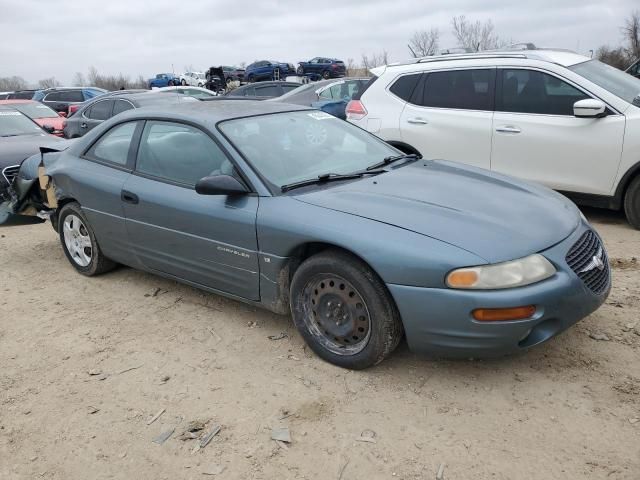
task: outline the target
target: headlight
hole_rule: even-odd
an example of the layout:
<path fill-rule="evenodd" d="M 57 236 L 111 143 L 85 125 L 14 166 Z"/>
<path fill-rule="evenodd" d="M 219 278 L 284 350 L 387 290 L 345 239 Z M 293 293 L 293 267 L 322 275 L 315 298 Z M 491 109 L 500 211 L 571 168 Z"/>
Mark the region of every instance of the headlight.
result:
<path fill-rule="evenodd" d="M 497 264 L 457 269 L 447 274 L 446 283 L 450 288 L 463 289 L 503 289 L 524 286 L 541 281 L 554 275 L 557 269 L 542 255 L 535 254 L 521 259 Z"/>

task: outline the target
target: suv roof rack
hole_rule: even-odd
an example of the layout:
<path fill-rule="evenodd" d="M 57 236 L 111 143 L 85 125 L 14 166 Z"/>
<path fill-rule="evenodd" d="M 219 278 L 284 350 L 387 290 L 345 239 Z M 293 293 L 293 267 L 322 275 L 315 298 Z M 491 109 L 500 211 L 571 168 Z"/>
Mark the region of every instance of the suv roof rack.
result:
<path fill-rule="evenodd" d="M 502 53 L 496 52 L 492 52 L 487 51 L 487 52 L 464 53 L 458 54 L 446 54 L 435 56 L 422 57 L 417 59 L 411 63 L 423 63 L 443 61 L 447 61 L 453 59 L 461 59 L 492 58 L 526 58 L 526 55 L 521 53 L 512 53 L 506 52 Z"/>

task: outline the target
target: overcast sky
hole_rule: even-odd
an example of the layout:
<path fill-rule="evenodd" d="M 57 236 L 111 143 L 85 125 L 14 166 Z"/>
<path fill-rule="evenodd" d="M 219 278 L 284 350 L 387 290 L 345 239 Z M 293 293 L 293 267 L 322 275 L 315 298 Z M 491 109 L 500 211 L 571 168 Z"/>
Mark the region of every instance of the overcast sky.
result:
<path fill-rule="evenodd" d="M 463 14 L 470 20 L 492 20 L 500 37 L 519 42 L 532 42 L 537 45 L 560 47 L 586 52 L 603 44 L 617 46 L 621 41 L 620 28 L 631 11 L 639 5 L 637 0 L 533 0 L 529 2 L 497 0 L 330 0 L 319 1 L 299 0 L 181 0 L 129 1 L 59 0 L 45 3 L 41 0 L 0 0 L 0 77 L 19 75 L 31 82 L 52 76 L 64 83 L 70 83 L 76 71 L 85 73 L 92 64 L 102 73 L 151 76 L 156 73 L 174 70 L 179 73 L 190 64 L 200 71 L 212 65 L 249 63 L 257 59 L 271 59 L 293 63 L 316 56 L 328 56 L 359 61 L 363 53 L 371 54 L 386 49 L 392 62 L 409 58 L 408 39 L 415 30 L 437 27 L 441 32 L 441 48 L 455 47 L 451 31 L 451 17 Z"/>

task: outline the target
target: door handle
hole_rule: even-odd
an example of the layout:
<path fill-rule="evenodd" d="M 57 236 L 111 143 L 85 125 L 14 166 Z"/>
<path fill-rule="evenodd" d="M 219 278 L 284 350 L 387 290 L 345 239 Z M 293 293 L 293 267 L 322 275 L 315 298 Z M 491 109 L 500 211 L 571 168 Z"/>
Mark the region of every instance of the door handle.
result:
<path fill-rule="evenodd" d="M 131 192 L 126 190 L 122 190 L 121 193 L 121 200 L 127 203 L 134 204 L 138 204 L 139 202 L 139 197 L 135 194 Z"/>
<path fill-rule="evenodd" d="M 81 122 L 80 128 L 87 128 L 87 124 L 83 122 L 82 124 Z"/>
<path fill-rule="evenodd" d="M 406 121 L 409 123 L 413 124 L 424 125 L 428 124 L 428 121 L 422 118 L 416 117 L 418 118 L 410 118 Z"/>
<path fill-rule="evenodd" d="M 521 132 L 520 128 L 513 126 L 502 126 L 496 128 L 496 132 L 505 133 L 509 133 L 516 134 L 521 133 Z"/>

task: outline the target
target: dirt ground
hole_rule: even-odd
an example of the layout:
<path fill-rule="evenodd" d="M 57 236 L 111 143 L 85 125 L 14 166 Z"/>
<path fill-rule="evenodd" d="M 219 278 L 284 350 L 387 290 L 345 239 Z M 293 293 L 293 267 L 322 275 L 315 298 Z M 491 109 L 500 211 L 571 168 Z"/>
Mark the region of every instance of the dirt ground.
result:
<path fill-rule="evenodd" d="M 404 344 L 383 364 L 363 372 L 345 371 L 318 360 L 306 347 L 288 319 L 126 267 L 90 280 L 72 271 L 49 224 L 0 227 L 0 480 L 8 479 L 304 479 L 435 479 L 440 469 L 444 479 L 640 479 L 640 265 L 632 259 L 640 257 L 640 232 L 631 230 L 620 214 L 590 210 L 586 213 L 603 236 L 614 265 L 614 286 L 607 305 L 559 337 L 523 355 L 488 361 L 442 361 L 415 357 Z M 207 446 L 198 450 L 199 440 L 179 438 L 191 421 L 204 422 L 204 434 L 219 423 L 221 430 Z M 271 439 L 272 428 L 289 427 L 291 444 L 279 444 Z M 162 445 L 152 442 L 158 435 L 176 429 Z"/>

